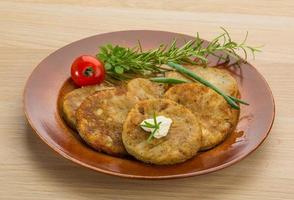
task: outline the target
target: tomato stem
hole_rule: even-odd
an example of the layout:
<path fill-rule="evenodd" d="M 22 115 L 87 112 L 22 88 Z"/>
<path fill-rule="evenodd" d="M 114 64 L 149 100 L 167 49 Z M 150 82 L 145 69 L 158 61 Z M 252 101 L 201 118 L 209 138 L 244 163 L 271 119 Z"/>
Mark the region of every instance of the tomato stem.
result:
<path fill-rule="evenodd" d="M 93 76 L 94 72 L 94 70 L 92 66 L 88 66 L 88 68 L 87 66 L 83 73 L 85 76 L 89 77 Z"/>

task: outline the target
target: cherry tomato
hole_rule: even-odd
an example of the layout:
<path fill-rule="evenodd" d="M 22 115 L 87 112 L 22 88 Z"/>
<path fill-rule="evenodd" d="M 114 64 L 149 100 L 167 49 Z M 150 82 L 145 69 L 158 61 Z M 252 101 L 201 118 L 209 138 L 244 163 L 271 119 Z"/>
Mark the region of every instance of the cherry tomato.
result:
<path fill-rule="evenodd" d="M 72 63 L 71 70 L 71 76 L 74 82 L 79 86 L 83 86 L 90 85 L 99 84 L 103 82 L 105 78 L 105 69 L 103 63 L 99 61 L 99 60 L 92 56 L 87 55 L 83 55 L 79 57 Z"/>

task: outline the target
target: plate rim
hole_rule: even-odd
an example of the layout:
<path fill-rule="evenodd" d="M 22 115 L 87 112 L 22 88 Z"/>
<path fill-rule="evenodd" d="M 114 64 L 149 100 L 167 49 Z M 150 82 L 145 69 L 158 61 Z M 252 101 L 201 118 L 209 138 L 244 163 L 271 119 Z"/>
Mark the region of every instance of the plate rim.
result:
<path fill-rule="evenodd" d="M 170 175 L 161 175 L 153 176 L 137 175 L 125 174 L 117 172 L 101 169 L 83 162 L 78 159 L 73 157 L 69 155 L 64 151 L 48 141 L 43 136 L 37 129 L 31 119 L 26 104 L 26 95 L 28 91 L 28 85 L 33 75 L 37 69 L 41 67 L 42 63 L 50 56 L 56 53 L 60 50 L 80 41 L 88 39 L 107 34 L 110 34 L 122 32 L 138 32 L 136 31 L 145 32 L 159 32 L 172 34 L 176 34 L 185 36 L 194 37 L 194 36 L 188 34 L 175 32 L 158 30 L 138 29 L 131 29 L 129 30 L 125 30 L 106 32 L 89 36 L 72 42 L 55 50 L 49 54 L 37 64 L 37 66 L 33 69 L 25 82 L 22 97 L 23 111 L 28 122 L 31 127 L 34 131 L 36 135 L 56 153 L 71 161 L 79 166 L 83 166 L 96 172 L 100 172 L 109 175 L 116 176 L 124 178 L 143 179 L 151 179 L 155 180 L 164 179 L 168 179 L 185 178 L 195 176 L 203 175 L 221 170 L 237 163 L 244 159 L 250 155 L 263 144 L 265 140 L 268 136 L 273 126 L 275 119 L 276 111 L 276 107 L 274 98 L 273 93 L 268 83 L 261 73 L 257 69 L 255 66 L 248 62 L 247 63 L 255 70 L 257 75 L 264 81 L 266 87 L 270 94 L 270 99 L 272 103 L 273 107 L 273 111 L 271 117 L 271 121 L 270 125 L 267 130 L 265 135 L 259 143 L 247 153 L 236 158 L 230 161 L 225 163 L 205 170 L 187 173 Z"/>

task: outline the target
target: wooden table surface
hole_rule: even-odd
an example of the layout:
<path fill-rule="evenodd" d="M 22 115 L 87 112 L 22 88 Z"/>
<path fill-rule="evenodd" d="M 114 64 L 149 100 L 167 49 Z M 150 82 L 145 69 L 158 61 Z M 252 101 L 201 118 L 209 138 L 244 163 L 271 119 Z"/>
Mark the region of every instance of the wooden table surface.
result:
<path fill-rule="evenodd" d="M 88 199 L 222 199 L 230 200 L 243 199 L 251 200 L 268 199 L 294 199 L 294 67 L 294 0 L 250 0 L 246 1 L 224 0 L 219 1 L 215 0 L 200 1 L 186 0 L 177 1 L 169 0 L 159 0 L 155 1 L 145 0 L 138 1 L 130 0 L 121 1 L 117 0 L 84 1 L 78 0 L 25 1 L 21 0 L 0 0 L 0 7 L 0 159 L 0 199 L 42 200 L 61 199 L 79 200 Z M 264 76 L 272 89 L 275 98 L 277 111 L 274 125 L 270 135 L 260 148 L 241 162 L 223 170 L 207 175 L 182 179 L 155 181 L 133 180 L 114 177 L 102 174 L 80 167 L 56 154 L 37 137 L 27 123 L 22 108 L 22 94 L 25 82 L 29 75 L 37 64 L 50 53 L 69 43 L 91 35 L 112 31 L 130 29 L 141 29 L 162 30 L 193 34 L 199 31 L 204 38 L 210 39 L 220 32 L 219 26 L 226 27 L 236 40 L 243 38 L 245 31 L 249 31 L 249 43 L 258 45 L 264 44 L 263 52 L 252 62 Z"/>

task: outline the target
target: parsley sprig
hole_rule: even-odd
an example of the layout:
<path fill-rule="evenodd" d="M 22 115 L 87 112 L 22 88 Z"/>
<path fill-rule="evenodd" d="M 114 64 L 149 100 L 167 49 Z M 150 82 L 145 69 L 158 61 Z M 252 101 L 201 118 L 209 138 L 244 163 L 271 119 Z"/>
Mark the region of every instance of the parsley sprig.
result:
<path fill-rule="evenodd" d="M 140 125 L 141 127 L 145 127 L 148 128 L 153 129 L 153 130 L 149 136 L 147 140 L 147 142 L 150 142 L 154 136 L 155 133 L 157 133 L 155 132 L 159 130 L 161 122 L 158 123 L 157 121 L 157 117 L 155 113 L 153 115 L 153 124 L 146 121 L 143 122 L 145 123 Z"/>

